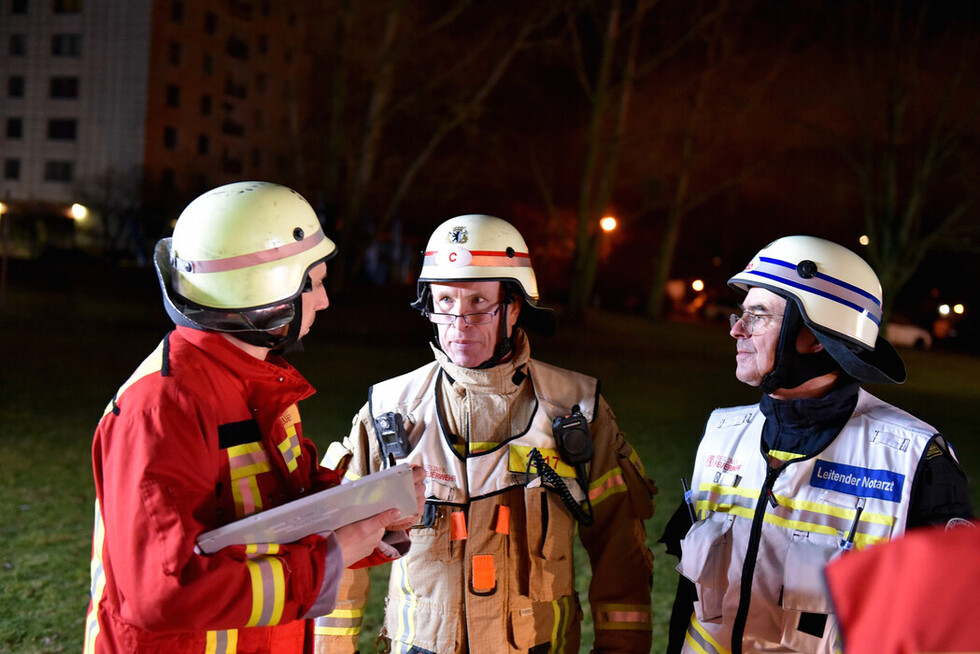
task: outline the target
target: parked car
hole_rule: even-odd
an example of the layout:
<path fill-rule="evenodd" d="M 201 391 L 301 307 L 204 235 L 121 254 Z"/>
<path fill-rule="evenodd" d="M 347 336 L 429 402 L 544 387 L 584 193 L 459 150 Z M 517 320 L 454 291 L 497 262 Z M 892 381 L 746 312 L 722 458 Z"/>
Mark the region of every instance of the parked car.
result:
<path fill-rule="evenodd" d="M 893 317 L 886 327 L 885 334 L 886 339 L 893 345 L 899 347 L 907 347 L 917 349 L 927 349 L 931 347 L 933 339 L 929 331 L 902 318 L 893 316 Z"/>

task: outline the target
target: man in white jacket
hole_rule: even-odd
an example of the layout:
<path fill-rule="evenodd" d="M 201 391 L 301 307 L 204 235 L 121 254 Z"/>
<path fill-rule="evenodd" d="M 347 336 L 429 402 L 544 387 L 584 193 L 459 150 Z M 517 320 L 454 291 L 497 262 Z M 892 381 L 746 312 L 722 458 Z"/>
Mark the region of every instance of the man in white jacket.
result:
<path fill-rule="evenodd" d="M 671 622 L 670 652 L 833 652 L 837 642 L 837 628 L 823 581 L 823 566 L 842 552 L 883 542 L 913 527 L 971 516 L 967 481 L 948 443 L 932 426 L 862 390 L 861 383 L 902 383 L 906 375 L 904 363 L 891 345 L 879 334 L 882 314 L 880 283 L 872 269 L 858 255 L 835 243 L 808 236 L 788 236 L 767 245 L 728 284 L 746 293 L 740 314 L 731 316 L 731 335 L 736 341 L 736 378 L 763 391 L 760 404 L 716 410 L 709 418 L 697 455 L 688 504 L 675 513 L 662 539 L 671 553 L 680 554 L 678 591 Z"/>

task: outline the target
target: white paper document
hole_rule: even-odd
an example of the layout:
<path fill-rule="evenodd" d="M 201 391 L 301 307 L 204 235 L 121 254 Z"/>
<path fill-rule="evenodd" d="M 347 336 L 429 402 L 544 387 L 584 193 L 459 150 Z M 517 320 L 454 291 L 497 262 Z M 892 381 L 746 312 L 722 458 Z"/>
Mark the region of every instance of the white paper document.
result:
<path fill-rule="evenodd" d="M 405 518 L 417 512 L 412 470 L 410 464 L 404 463 L 340 485 L 308 495 L 283 505 L 271 508 L 202 534 L 197 538 L 197 548 L 204 553 L 212 553 L 231 545 L 294 542 L 308 535 L 332 530 L 397 507 Z"/>

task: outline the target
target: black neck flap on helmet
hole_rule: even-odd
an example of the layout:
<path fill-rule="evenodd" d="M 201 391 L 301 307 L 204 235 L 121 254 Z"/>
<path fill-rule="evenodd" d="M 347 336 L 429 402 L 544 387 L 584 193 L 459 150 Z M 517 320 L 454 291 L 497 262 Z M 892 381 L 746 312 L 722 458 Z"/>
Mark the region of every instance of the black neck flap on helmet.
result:
<path fill-rule="evenodd" d="M 798 335 L 805 326 L 804 318 L 794 298 L 780 294 L 786 301 L 781 329 L 777 343 L 773 368 L 763 379 L 759 387 L 763 393 L 770 394 L 779 389 L 793 389 L 812 379 L 841 368 L 825 349 L 814 353 L 799 353 L 796 346 Z"/>

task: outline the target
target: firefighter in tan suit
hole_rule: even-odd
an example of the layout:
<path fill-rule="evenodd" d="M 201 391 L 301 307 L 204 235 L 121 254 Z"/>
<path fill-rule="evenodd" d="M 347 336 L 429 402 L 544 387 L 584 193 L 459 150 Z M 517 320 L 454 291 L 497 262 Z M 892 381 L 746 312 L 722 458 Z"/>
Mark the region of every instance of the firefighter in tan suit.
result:
<path fill-rule="evenodd" d="M 481 215 L 453 217 L 436 229 L 429 241 L 419 281 L 417 307 L 435 327 L 434 362 L 372 387 L 347 439 L 330 447 L 324 463 L 346 470 L 346 478 L 355 479 L 396 462 L 411 461 L 425 467 L 427 504 L 422 519 L 410 530 L 411 552 L 392 567 L 380 643 L 393 651 L 450 653 L 579 652 L 582 611 L 574 586 L 573 543 L 576 528 L 591 561 L 590 603 L 595 629 L 594 652 L 650 652 L 652 556 L 646 545 L 643 521 L 652 515 L 654 490 L 636 453 L 622 435 L 595 379 L 533 360 L 524 327 L 544 333 L 554 329 L 552 312 L 537 306 L 537 286 L 526 244 L 516 229 L 502 219 Z M 368 589 L 367 574 L 348 570 L 334 612 L 317 620 L 317 652 L 355 652 Z"/>

